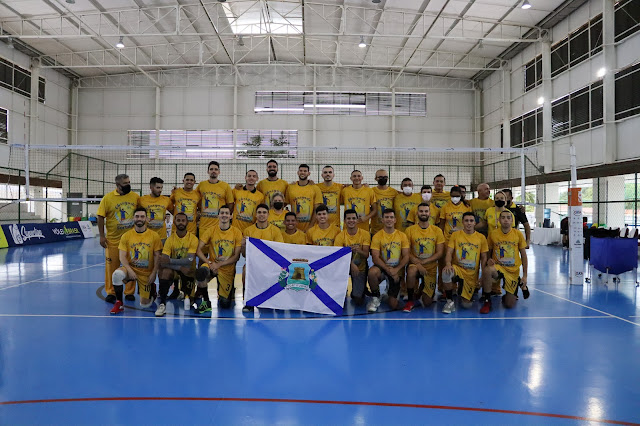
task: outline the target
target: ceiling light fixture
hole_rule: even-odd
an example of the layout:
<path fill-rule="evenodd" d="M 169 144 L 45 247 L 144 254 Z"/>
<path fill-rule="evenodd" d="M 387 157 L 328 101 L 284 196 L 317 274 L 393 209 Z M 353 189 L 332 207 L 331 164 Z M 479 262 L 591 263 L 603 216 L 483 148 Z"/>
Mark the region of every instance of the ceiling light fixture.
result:
<path fill-rule="evenodd" d="M 526 10 L 531 8 L 532 6 L 529 1 L 530 0 L 524 0 L 522 4 L 521 8 Z"/>
<path fill-rule="evenodd" d="M 381 3 L 381 0 L 372 0 L 372 3 L 377 4 Z"/>
<path fill-rule="evenodd" d="M 483 49 L 484 47 L 483 41 L 481 40 L 479 40 L 478 47 L 478 49 Z"/>
<path fill-rule="evenodd" d="M 539 105 L 543 105 L 545 100 L 544 97 L 539 97 L 537 101 Z"/>
<path fill-rule="evenodd" d="M 606 73 L 606 68 L 602 67 L 597 72 L 597 77 L 604 77 Z"/>
<path fill-rule="evenodd" d="M 237 41 L 239 46 L 244 46 L 245 44 L 243 38 L 243 36 L 242 35 L 238 35 Z"/>
<path fill-rule="evenodd" d="M 358 45 L 361 48 L 363 48 L 367 46 L 364 40 L 364 38 L 362 35 L 360 41 Z"/>
<path fill-rule="evenodd" d="M 8 37 L 7 40 L 7 44 L 9 49 L 14 49 L 14 42 L 12 37 Z"/>
<path fill-rule="evenodd" d="M 124 43 L 123 42 L 123 35 L 122 37 L 121 35 L 119 40 L 117 44 L 116 42 L 116 47 L 119 49 L 121 49 L 125 47 Z"/>
<path fill-rule="evenodd" d="M 75 4 L 75 0 L 66 0 L 66 3 L 71 4 Z"/>

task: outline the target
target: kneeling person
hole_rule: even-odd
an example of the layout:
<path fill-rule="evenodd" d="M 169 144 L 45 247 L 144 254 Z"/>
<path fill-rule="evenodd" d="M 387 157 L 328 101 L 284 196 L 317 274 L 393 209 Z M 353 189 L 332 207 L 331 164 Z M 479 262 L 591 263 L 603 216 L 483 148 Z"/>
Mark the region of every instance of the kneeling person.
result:
<path fill-rule="evenodd" d="M 234 284 L 236 264 L 240 255 L 242 243 L 242 232 L 230 223 L 231 215 L 231 209 L 227 204 L 219 208 L 218 219 L 218 225 L 210 228 L 201 236 L 197 251 L 198 256 L 202 262 L 196 273 L 197 290 L 194 299 L 200 296 L 203 300 L 199 306 L 194 302 L 191 306 L 200 313 L 211 311 L 211 303 L 209 298 L 207 284 L 212 278 L 217 277 L 218 300 L 221 307 L 226 308 L 230 307 L 235 294 Z M 209 247 L 208 258 L 202 250 L 205 245 Z"/>
<path fill-rule="evenodd" d="M 350 268 L 350 273 L 352 284 L 351 298 L 353 299 L 355 304 L 359 306 L 363 304 L 365 299 L 364 293 L 367 281 L 368 260 L 371 238 L 369 233 L 358 226 L 358 215 L 355 209 L 347 209 L 344 214 L 345 228 L 342 232 L 337 235 L 334 241 L 334 246 L 343 247 L 351 247 L 352 253 Z"/>
<path fill-rule="evenodd" d="M 159 259 L 162 248 L 162 243 L 158 233 L 147 228 L 147 214 L 145 208 L 139 207 L 134 210 L 134 228 L 126 232 L 122 237 L 119 244 L 119 259 L 122 266 L 114 271 L 112 278 L 117 301 L 110 313 L 116 314 L 124 310 L 122 299 L 124 283 L 135 280 L 138 284 L 141 306 L 145 308 L 151 306 L 155 292 L 155 284 L 159 263 Z"/>
<path fill-rule="evenodd" d="M 529 298 L 529 291 L 527 287 L 527 279 L 528 261 L 526 251 L 527 243 L 521 231 L 512 227 L 513 219 L 512 213 L 506 210 L 500 213 L 499 220 L 501 228 L 494 230 L 489 233 L 488 245 L 490 257 L 487 263 L 487 268 L 483 272 L 483 278 L 490 283 L 484 285 L 491 287 L 494 281 L 504 281 L 504 287 L 506 294 L 502 296 L 503 305 L 507 308 L 514 308 L 517 299 L 518 287 L 521 287 L 525 299 Z M 521 278 L 519 273 L 521 264 L 523 271 Z"/>
<path fill-rule="evenodd" d="M 188 221 L 187 214 L 180 212 L 175 215 L 175 224 L 176 232 L 171 235 L 166 241 L 160 259 L 159 282 L 159 294 L 160 302 L 155 314 L 157 316 L 163 316 L 166 311 L 166 301 L 169 289 L 173 281 L 177 279 L 181 280 L 181 286 L 184 297 L 184 304 L 185 310 L 189 310 L 190 306 L 190 299 L 195 293 L 195 285 L 196 256 L 199 240 L 195 235 L 187 231 Z"/>

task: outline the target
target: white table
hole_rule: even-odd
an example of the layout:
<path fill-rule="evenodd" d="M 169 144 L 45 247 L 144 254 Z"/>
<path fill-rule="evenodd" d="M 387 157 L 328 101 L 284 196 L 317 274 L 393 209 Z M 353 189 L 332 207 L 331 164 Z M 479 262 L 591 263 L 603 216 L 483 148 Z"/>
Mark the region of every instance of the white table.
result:
<path fill-rule="evenodd" d="M 537 227 L 532 230 L 531 243 L 539 245 L 544 245 L 561 244 L 562 240 L 560 230 L 560 228 L 545 228 Z"/>

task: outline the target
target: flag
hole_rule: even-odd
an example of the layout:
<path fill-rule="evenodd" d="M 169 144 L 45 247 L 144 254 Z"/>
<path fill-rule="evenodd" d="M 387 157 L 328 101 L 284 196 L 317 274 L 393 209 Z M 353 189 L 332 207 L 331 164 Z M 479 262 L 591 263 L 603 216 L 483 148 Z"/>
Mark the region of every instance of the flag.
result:
<path fill-rule="evenodd" d="M 249 238 L 246 247 L 246 281 L 245 300 L 247 305 L 275 309 L 291 309 L 331 315 L 342 315 L 343 307 L 347 289 L 351 256 L 351 249 L 347 247 L 328 247 L 288 244 Z"/>

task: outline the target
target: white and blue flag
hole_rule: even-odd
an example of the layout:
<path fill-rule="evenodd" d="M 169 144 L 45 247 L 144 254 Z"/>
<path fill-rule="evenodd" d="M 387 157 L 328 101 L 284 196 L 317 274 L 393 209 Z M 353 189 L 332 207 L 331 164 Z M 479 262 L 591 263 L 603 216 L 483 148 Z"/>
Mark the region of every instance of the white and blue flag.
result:
<path fill-rule="evenodd" d="M 342 315 L 344 302 L 348 285 L 351 251 L 350 247 L 328 247 L 287 244 L 249 238 L 246 247 L 246 282 L 245 299 L 247 305 L 275 309 L 291 309 L 331 315 Z"/>

